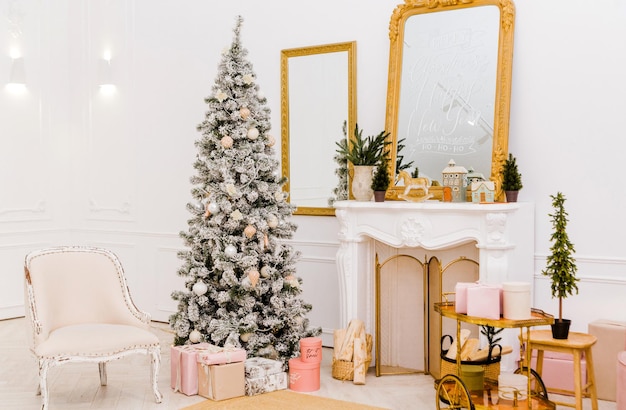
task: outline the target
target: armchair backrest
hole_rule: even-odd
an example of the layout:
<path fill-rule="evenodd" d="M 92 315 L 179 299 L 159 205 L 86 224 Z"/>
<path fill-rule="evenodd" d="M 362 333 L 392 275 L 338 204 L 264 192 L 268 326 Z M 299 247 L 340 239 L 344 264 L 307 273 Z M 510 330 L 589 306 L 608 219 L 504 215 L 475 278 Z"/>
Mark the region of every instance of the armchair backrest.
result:
<path fill-rule="evenodd" d="M 125 324 L 149 328 L 149 315 L 139 311 L 132 302 L 127 286 L 122 267 L 117 257 L 111 252 L 105 249 L 86 247 L 60 247 L 31 252 L 25 258 L 25 283 L 29 317 L 33 323 L 35 346 L 47 337 L 48 333 L 60 327 L 77 324 L 94 323 Z"/>

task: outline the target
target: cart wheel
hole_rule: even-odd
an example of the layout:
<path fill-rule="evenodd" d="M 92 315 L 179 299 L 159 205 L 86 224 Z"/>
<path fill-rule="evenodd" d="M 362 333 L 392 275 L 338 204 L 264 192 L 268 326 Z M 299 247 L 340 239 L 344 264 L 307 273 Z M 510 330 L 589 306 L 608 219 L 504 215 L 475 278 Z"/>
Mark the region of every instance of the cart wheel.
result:
<path fill-rule="evenodd" d="M 452 374 L 448 374 L 441 378 L 436 387 L 437 396 L 436 403 L 437 410 L 453 410 L 462 409 L 475 410 L 474 404 L 471 401 L 469 392 L 462 381 L 458 376 Z"/>
<path fill-rule="evenodd" d="M 541 378 L 534 369 L 530 368 L 531 390 L 532 395 L 535 395 L 543 398 L 548 399 L 548 393 L 544 383 Z M 519 374 L 527 375 L 528 373 L 527 367 L 521 367 L 516 369 L 514 373 Z"/>

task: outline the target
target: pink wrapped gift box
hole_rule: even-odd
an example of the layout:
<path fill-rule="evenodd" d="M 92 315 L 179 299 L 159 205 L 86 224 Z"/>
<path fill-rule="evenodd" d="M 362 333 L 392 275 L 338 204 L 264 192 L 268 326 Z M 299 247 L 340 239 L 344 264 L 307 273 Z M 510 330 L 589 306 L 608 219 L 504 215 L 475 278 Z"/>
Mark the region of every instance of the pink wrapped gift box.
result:
<path fill-rule="evenodd" d="M 236 362 L 245 362 L 247 354 L 244 349 L 233 347 L 221 347 L 210 345 L 208 347 L 204 347 L 197 352 L 197 362 L 208 365 L 219 364 L 224 364 Z"/>
<path fill-rule="evenodd" d="M 455 313 L 467 314 L 467 289 L 470 287 L 474 287 L 479 285 L 475 282 L 458 282 L 455 286 Z"/>
<path fill-rule="evenodd" d="M 572 354 L 549 351 L 544 351 L 543 364 L 541 378 L 549 392 L 573 396 L 574 389 L 574 369 L 573 358 Z M 581 363 L 582 384 L 587 385 L 586 361 L 582 358 Z M 536 370 L 536 356 L 537 352 L 533 350 L 533 354 L 531 368 Z"/>
<path fill-rule="evenodd" d="M 480 317 L 490 319 L 499 319 L 501 315 L 501 302 L 502 286 L 496 285 L 480 284 L 480 285 L 467 288 L 467 315 L 470 316 Z"/>
<path fill-rule="evenodd" d="M 205 343 L 199 343 L 191 345 L 171 346 L 170 352 L 171 370 L 171 387 L 175 392 L 179 391 L 187 395 L 194 395 L 198 394 L 197 352 L 212 345 Z"/>

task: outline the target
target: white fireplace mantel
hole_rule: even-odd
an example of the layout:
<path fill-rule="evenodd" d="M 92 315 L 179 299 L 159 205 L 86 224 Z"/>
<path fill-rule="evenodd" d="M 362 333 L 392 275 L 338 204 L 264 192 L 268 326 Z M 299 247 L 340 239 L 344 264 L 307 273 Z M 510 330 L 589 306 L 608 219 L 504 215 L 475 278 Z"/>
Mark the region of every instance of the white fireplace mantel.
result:
<path fill-rule="evenodd" d="M 523 281 L 532 283 L 534 262 L 534 206 L 530 203 L 498 203 L 488 204 L 431 202 L 415 203 L 398 201 L 376 202 L 340 201 L 334 203 L 339 224 L 339 237 L 340 245 L 337 256 L 340 296 L 340 317 L 342 326 L 346 327 L 351 319 L 358 318 L 364 321 L 368 330 L 373 332 L 374 318 L 374 303 L 375 241 L 381 242 L 395 248 L 418 247 L 428 250 L 443 250 L 469 243 L 476 243 L 479 255 L 479 281 L 486 283 L 501 283 L 507 281 Z"/>

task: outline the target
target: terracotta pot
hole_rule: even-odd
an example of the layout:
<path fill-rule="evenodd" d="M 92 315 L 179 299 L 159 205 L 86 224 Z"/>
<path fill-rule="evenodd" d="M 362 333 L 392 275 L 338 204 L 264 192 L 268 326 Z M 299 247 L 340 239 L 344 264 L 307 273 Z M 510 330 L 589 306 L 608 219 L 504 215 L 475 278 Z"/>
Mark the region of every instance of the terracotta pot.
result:
<path fill-rule="evenodd" d="M 384 202 L 385 200 L 386 191 L 374 191 L 374 198 L 375 202 Z"/>
<path fill-rule="evenodd" d="M 568 338 L 569 331 L 571 320 L 567 319 L 563 319 L 560 322 L 557 318 L 552 326 L 551 324 L 553 338 L 563 340 Z"/>

